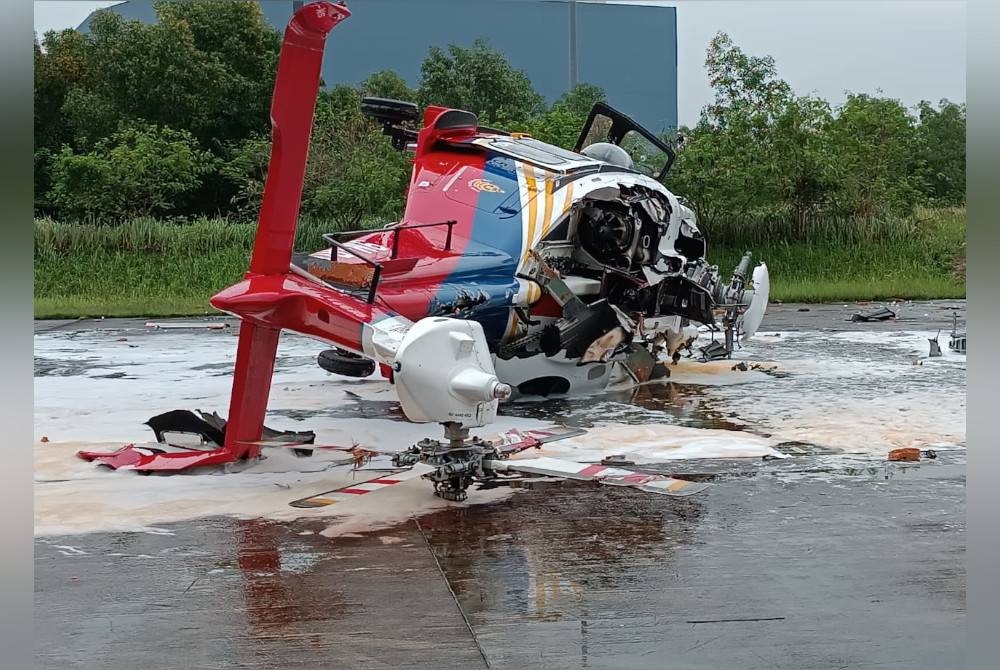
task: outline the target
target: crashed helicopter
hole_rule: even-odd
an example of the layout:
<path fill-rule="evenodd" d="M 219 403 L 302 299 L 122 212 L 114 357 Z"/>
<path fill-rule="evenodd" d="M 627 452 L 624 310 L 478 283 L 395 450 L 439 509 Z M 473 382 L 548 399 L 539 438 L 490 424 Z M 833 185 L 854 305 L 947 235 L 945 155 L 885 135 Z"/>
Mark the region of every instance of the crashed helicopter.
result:
<path fill-rule="evenodd" d="M 427 440 L 393 457 L 396 474 L 350 488 L 364 493 L 417 475 L 433 481 L 438 496 L 462 501 L 470 484 L 522 473 L 586 479 L 677 496 L 695 492 L 703 485 L 663 476 L 547 458 L 510 458 L 561 434 L 519 434 L 492 441 L 469 436 L 469 430 L 493 422 L 500 402 L 513 396 L 581 392 L 621 384 L 638 384 L 670 374 L 664 363 L 695 341 L 700 323 L 725 337 L 702 352 L 705 357 L 724 356 L 759 327 L 768 303 L 769 280 L 766 264 L 752 268 L 748 252 L 728 281 L 706 259 L 706 242 L 692 210 L 662 184 L 676 156 L 671 146 L 607 104 L 595 104 L 572 152 L 522 134 L 483 127 L 472 112 L 430 105 L 421 114 L 414 103 L 376 98 L 363 99 L 362 112 L 379 123 L 397 150 L 413 152 L 413 168 L 403 218 L 380 229 L 326 234 L 327 248 L 309 253 L 292 253 L 326 34 L 351 14 L 344 5 L 321 1 L 306 4 L 294 14 L 284 35 L 272 103 L 273 145 L 252 257 L 244 279 L 211 298 L 212 306 L 241 319 L 228 421 L 215 418 L 215 448 L 166 450 L 129 447 L 114 454 L 80 454 L 104 464 L 147 472 L 179 470 L 253 459 L 268 445 L 309 447 L 308 441 L 265 429 L 264 420 L 279 335 L 284 328 L 333 345 L 319 357 L 325 370 L 363 377 L 379 372 L 393 384 L 408 420 L 443 424 L 445 440 Z"/>

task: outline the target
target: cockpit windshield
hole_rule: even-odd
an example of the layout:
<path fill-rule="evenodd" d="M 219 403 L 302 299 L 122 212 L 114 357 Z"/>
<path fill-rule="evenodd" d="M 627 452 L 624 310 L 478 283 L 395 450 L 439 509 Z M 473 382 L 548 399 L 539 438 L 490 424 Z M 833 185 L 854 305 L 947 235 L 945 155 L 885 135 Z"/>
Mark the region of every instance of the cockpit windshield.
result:
<path fill-rule="evenodd" d="M 641 126 L 635 121 L 606 104 L 598 102 L 592 109 L 575 147 L 575 151 L 580 151 L 586 147 L 596 143 L 605 142 L 619 146 L 628 153 L 632 160 L 634 169 L 662 181 L 673 163 L 676 154 L 668 143 Z"/>

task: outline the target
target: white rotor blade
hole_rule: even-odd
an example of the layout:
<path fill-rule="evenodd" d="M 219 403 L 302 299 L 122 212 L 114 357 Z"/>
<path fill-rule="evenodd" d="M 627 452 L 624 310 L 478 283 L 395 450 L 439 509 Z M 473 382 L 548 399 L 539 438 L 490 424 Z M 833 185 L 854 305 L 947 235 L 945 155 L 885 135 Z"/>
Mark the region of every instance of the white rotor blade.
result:
<path fill-rule="evenodd" d="M 289 504 L 294 507 L 305 508 L 323 507 L 343 500 L 347 500 L 391 486 L 418 477 L 435 470 L 434 466 L 418 463 L 410 468 L 371 479 L 364 482 L 349 484 L 336 489 L 293 501 Z"/>
<path fill-rule="evenodd" d="M 769 272 L 765 263 L 761 263 L 753 270 L 751 282 L 754 293 L 748 308 L 742 316 L 741 325 L 743 332 L 743 340 L 745 341 L 754 335 L 762 322 L 768 305 L 770 285 L 769 280 Z"/>
<path fill-rule="evenodd" d="M 675 496 L 683 496 L 695 494 L 708 488 L 708 484 L 682 480 L 662 475 L 643 473 L 596 464 L 587 464 L 546 457 L 529 459 L 493 460 L 486 463 L 489 468 L 499 471 L 512 471 L 596 482 L 609 485 L 630 487 L 647 492 Z"/>

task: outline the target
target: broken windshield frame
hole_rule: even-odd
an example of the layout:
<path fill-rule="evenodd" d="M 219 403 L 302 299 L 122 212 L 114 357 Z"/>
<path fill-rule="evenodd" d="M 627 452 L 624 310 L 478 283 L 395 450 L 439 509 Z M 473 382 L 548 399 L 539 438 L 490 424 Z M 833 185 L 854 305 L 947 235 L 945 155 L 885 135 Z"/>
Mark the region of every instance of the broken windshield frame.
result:
<path fill-rule="evenodd" d="M 662 182 L 674 162 L 676 154 L 671 146 L 627 116 L 605 103 L 599 101 L 592 108 L 573 150 L 578 153 L 586 146 L 595 142 L 607 142 L 620 146 L 627 144 L 622 148 L 634 150 L 629 152 L 636 164 L 637 170 L 641 172 L 649 172 L 651 176 Z M 639 149 L 638 140 L 650 145 L 639 156 L 635 155 Z"/>

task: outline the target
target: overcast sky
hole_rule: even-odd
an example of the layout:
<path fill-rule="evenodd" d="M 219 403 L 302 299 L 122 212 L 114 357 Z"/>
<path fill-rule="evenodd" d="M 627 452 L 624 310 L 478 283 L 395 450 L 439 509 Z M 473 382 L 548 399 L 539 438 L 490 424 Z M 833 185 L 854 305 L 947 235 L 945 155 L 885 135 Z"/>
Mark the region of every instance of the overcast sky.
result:
<path fill-rule="evenodd" d="M 845 98 L 845 91 L 874 93 L 878 90 L 911 106 L 923 99 L 965 102 L 966 31 L 965 2 L 961 0 L 681 0 L 670 2 L 653 0 L 606 0 L 610 2 L 675 6 L 678 14 L 678 61 L 679 122 L 691 126 L 697 119 L 699 110 L 712 97 L 704 68 L 705 48 L 716 31 L 728 32 L 738 46 L 751 55 L 774 55 L 779 73 L 798 93 L 815 93 L 837 104 Z M 34 3 L 35 30 L 40 34 L 48 30 L 75 27 L 94 9 L 118 3 L 111 1 L 46 1 Z"/>

